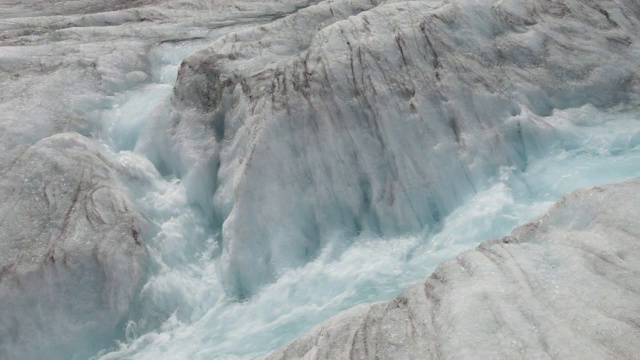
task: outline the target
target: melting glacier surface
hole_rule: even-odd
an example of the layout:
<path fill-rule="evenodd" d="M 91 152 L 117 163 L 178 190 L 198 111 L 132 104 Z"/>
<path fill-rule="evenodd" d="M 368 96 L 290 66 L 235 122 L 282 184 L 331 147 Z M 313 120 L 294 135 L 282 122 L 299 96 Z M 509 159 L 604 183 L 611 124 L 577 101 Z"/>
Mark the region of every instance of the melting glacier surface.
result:
<path fill-rule="evenodd" d="M 490 238 L 506 235 L 514 227 L 542 213 L 563 194 L 582 187 L 619 181 L 640 176 L 640 111 L 621 107 L 604 111 L 589 105 L 579 108 L 554 111 L 551 121 L 566 136 L 566 142 L 557 145 L 543 158 L 531 159 L 524 169 L 502 167 L 489 187 L 478 192 L 467 202 L 448 215 L 438 227 L 391 239 L 362 234 L 357 239 L 346 239 L 336 235 L 317 257 L 302 267 L 281 272 L 276 282 L 265 286 L 252 297 L 242 301 L 227 296 L 220 275 L 221 261 L 216 230 L 203 212 L 192 199 L 202 194 L 187 194 L 186 182 L 198 180 L 176 178 L 159 160 L 159 153 L 166 151 L 158 133 L 166 129 L 170 120 L 172 86 L 180 60 L 204 44 L 184 44 L 180 46 L 160 46 L 152 55 L 155 66 L 152 84 L 120 94 L 111 108 L 100 115 L 102 127 L 96 136 L 117 164 L 136 199 L 140 212 L 146 215 L 154 227 L 146 240 L 152 264 L 129 321 L 124 326 L 125 338 L 96 355 L 95 359 L 220 358 L 255 358 L 281 346 L 340 311 L 360 303 L 387 300 L 426 276 L 440 263 Z"/>

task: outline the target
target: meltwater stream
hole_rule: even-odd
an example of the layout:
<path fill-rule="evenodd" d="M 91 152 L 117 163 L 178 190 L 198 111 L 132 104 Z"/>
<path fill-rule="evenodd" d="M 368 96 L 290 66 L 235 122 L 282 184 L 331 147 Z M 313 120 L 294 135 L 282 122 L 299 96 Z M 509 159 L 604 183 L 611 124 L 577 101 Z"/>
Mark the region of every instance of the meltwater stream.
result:
<path fill-rule="evenodd" d="M 157 154 L 166 150 L 156 135 L 165 130 L 169 117 L 172 87 L 181 58 L 205 44 L 161 45 L 153 54 L 159 59 L 153 82 L 144 87 L 121 94 L 113 108 L 103 114 L 103 130 L 97 136 L 126 174 L 139 209 L 152 224 L 151 237 L 146 239 L 151 263 L 147 279 L 140 292 L 135 310 L 126 326 L 126 338 L 96 355 L 96 359 L 187 359 L 252 358 L 263 355 L 293 339 L 327 318 L 358 303 L 388 300 L 410 285 L 425 277 L 441 262 L 490 238 L 506 235 L 513 228 L 542 213 L 563 194 L 582 187 L 619 181 L 640 176 L 640 111 L 620 108 L 605 112 L 590 106 L 553 112 L 552 121 L 567 137 L 565 144 L 559 144 L 544 158 L 531 160 L 524 171 L 504 167 L 488 188 L 481 191 L 447 217 L 438 230 L 389 239 L 381 239 L 365 234 L 354 240 L 336 239 L 323 249 L 320 255 L 303 267 L 284 271 L 276 282 L 265 286 L 252 297 L 242 302 L 227 297 L 219 276 L 220 259 L 215 230 L 211 229 L 205 215 L 189 201 L 183 182 L 160 167 Z"/>

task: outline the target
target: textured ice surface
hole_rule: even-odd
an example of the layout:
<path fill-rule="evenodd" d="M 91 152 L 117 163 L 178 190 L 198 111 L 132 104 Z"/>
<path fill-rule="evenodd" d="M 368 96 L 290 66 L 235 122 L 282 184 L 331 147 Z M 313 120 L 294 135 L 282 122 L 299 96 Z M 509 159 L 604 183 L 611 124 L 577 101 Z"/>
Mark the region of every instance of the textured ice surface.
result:
<path fill-rule="evenodd" d="M 8 359 L 29 358 L 58 358 L 49 351 L 54 348 L 59 354 L 72 353 L 86 356 L 109 343 L 119 322 L 124 320 L 128 314 L 130 304 L 144 271 L 145 251 L 142 242 L 143 221 L 134 210 L 109 163 L 89 140 L 77 134 L 58 134 L 36 142 L 18 157 L 4 173 L 0 181 L 0 217 L 1 221 L 0 244 L 0 357 Z"/>
<path fill-rule="evenodd" d="M 638 60 L 639 7 L 635 1 L 454 1 L 368 2 L 340 1 L 322 2 L 269 24 L 230 34 L 185 60 L 180 69 L 175 90 L 175 109 L 165 143 L 172 145 L 177 154 L 165 161 L 186 178 L 203 169 L 215 175 L 206 186 L 212 194 L 198 193 L 200 207 L 210 212 L 221 232 L 226 287 L 243 298 L 288 268 L 299 266 L 314 258 L 332 236 L 352 237 L 362 233 L 389 236 L 432 229 L 477 191 L 486 188 L 501 166 L 525 169 L 529 161 L 556 146 L 574 147 L 573 134 L 554 123 L 553 111 L 590 105 L 601 108 L 637 102 L 640 67 Z"/>
<path fill-rule="evenodd" d="M 333 318 L 284 348 L 269 355 L 267 359 L 416 359 L 448 358 L 465 359 L 489 358 L 521 359 L 548 358 L 584 359 L 634 358 L 640 351 L 640 294 L 640 256 L 640 225 L 636 220 L 640 210 L 640 179 L 620 184 L 584 189 L 563 197 L 547 214 L 514 230 L 510 236 L 482 243 L 476 250 L 468 251 L 441 265 L 424 281 L 413 286 L 390 302 L 362 305 Z"/>
<path fill-rule="evenodd" d="M 150 268 L 145 241 L 156 232 L 156 224 L 150 213 L 141 214 L 137 197 L 141 189 L 152 187 L 157 171 L 145 158 L 114 154 L 121 150 L 131 150 L 145 121 L 158 115 L 148 112 L 155 104 L 157 114 L 167 107 L 178 64 L 189 53 L 200 47 L 198 40 L 209 41 L 248 22 L 256 24 L 295 10 L 292 4 L 257 5 L 252 11 L 228 10 L 223 18 L 215 14 L 228 5 L 198 2 L 158 2 L 142 8 L 134 8 L 144 2 L 107 1 L 1 2 L 0 7 L 0 199 L 0 359 L 53 359 L 86 358 L 133 333 L 126 321 L 139 306 L 139 293 Z M 123 110 L 128 118 L 117 117 L 119 106 L 125 97 L 138 98 L 138 102 Z M 152 89 L 134 96 L 129 93 L 153 82 L 163 96 L 158 98 Z"/>
<path fill-rule="evenodd" d="M 640 176 L 638 93 L 638 5 L 632 1 L 382 1 L 70 1 L 13 3 L 0 0 L 0 180 L 2 195 L 0 302 L 0 358 L 87 358 L 92 353 L 106 359 L 209 358 L 252 357 L 266 354 L 341 310 L 363 302 L 389 300 L 442 262 L 490 237 L 501 236 L 541 212 L 563 194 L 577 188 Z"/>

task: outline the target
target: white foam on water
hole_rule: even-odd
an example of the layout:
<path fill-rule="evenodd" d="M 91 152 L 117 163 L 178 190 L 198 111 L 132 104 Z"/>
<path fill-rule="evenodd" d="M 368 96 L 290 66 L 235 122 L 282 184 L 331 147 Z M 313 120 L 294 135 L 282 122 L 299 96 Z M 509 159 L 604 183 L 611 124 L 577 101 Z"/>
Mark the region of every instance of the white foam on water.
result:
<path fill-rule="evenodd" d="M 126 328 L 126 339 L 113 348 L 102 351 L 97 359 L 143 359 L 174 358 L 179 359 L 250 358 L 262 355 L 282 345 L 338 312 L 360 303 L 387 300 L 426 276 L 441 262 L 490 238 L 506 235 L 514 227 L 542 213 L 563 194 L 581 187 L 619 181 L 640 175 L 640 113 L 619 108 L 604 112 L 590 106 L 554 112 L 549 121 L 568 136 L 566 144 L 559 144 L 544 158 L 531 160 L 524 170 L 503 167 L 490 187 L 477 193 L 465 204 L 449 214 L 438 229 L 391 239 L 382 239 L 364 234 L 355 239 L 334 238 L 319 256 L 302 267 L 284 271 L 274 283 L 265 286 L 251 298 L 241 302 L 226 296 L 219 274 L 221 262 L 215 229 L 211 229 L 205 215 L 190 203 L 182 180 L 159 174 L 148 157 L 148 150 L 139 146 L 139 141 L 168 117 L 171 88 L 168 84 L 175 76 L 176 62 L 160 63 L 155 83 L 124 95 L 110 113 L 103 139 L 129 177 L 141 211 L 155 225 L 155 234 L 147 243 L 152 263 L 147 281 L 141 291 L 136 310 Z"/>

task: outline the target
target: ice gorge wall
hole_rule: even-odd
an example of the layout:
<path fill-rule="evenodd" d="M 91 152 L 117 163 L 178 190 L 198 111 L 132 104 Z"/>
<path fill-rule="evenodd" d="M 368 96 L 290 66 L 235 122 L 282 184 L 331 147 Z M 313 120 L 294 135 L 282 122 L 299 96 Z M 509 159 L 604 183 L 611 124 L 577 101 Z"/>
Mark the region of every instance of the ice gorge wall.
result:
<path fill-rule="evenodd" d="M 340 230 L 351 236 L 364 230 L 390 236 L 435 224 L 504 166 L 524 167 L 528 158 L 542 151 L 557 139 L 565 136 L 544 118 L 554 110 L 591 104 L 601 107 L 628 102 L 631 94 L 637 90 L 640 70 L 632 40 L 640 33 L 636 20 L 638 5 L 608 10 L 602 3 L 564 2 L 452 2 L 406 2 L 383 4 L 356 16 L 346 17 L 376 5 L 367 3 L 354 7 L 351 1 L 323 3 L 275 23 L 228 35 L 207 49 L 186 59 L 176 82 L 177 117 L 173 139 L 181 152 L 202 159 L 202 148 L 212 154 L 204 157 L 218 176 L 212 182 L 213 204 L 207 204 L 223 222 L 222 234 L 231 288 L 249 292 L 274 277 L 280 269 L 299 265 L 318 252 L 323 240 Z M 202 145 L 194 142 L 192 133 L 211 133 Z M 186 158 L 184 168 L 194 167 L 192 158 Z M 622 15 L 618 22 L 609 13 Z"/>
<path fill-rule="evenodd" d="M 277 359 L 410 358 L 632 358 L 640 353 L 640 185 L 640 175 L 640 3 L 634 0 L 295 1 L 153 0 L 0 2 L 0 359 L 151 359 L 272 358 Z M 438 263 L 495 237 L 441 265 L 425 280 Z M 316 325 L 353 305 L 384 300 L 354 308 Z"/>

